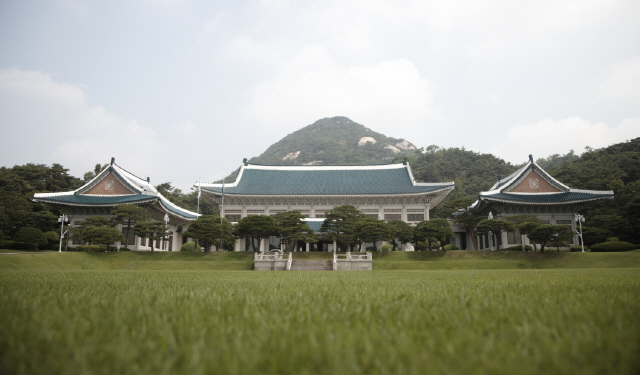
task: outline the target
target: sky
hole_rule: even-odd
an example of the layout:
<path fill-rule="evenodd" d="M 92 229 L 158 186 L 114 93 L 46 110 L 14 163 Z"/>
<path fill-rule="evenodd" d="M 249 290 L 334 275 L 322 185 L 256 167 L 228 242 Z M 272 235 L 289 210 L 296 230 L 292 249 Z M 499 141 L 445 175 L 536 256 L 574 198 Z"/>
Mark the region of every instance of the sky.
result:
<path fill-rule="evenodd" d="M 257 156 L 285 136 L 324 117 L 344 116 L 386 136 L 405 139 L 418 146 L 462 147 L 481 153 L 491 153 L 512 163 L 524 163 L 530 154 L 537 158 L 611 145 L 640 137 L 640 1 L 577 0 L 527 1 L 245 1 L 135 0 L 121 1 L 45 0 L 4 0 L 0 2 L 0 166 L 59 163 L 78 177 L 115 157 L 117 165 L 156 184 L 169 182 L 186 192 L 197 181 L 210 182 L 221 179 L 240 166 L 242 159 Z"/>

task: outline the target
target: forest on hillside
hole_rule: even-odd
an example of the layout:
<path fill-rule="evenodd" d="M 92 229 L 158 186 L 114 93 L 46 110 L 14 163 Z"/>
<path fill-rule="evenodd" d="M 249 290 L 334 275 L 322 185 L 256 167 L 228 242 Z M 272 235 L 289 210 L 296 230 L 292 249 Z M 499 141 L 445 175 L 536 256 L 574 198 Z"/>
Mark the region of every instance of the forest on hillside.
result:
<path fill-rule="evenodd" d="M 586 212 L 585 235 L 605 241 L 609 236 L 640 245 L 640 137 L 630 141 L 595 150 L 591 149 L 578 157 L 571 151 L 565 155 L 553 155 L 545 159 L 538 159 L 540 165 L 561 182 L 574 188 L 594 190 L 613 190 L 617 198 L 593 204 Z M 45 232 L 59 228 L 57 221 L 59 210 L 43 204 L 30 202 L 35 192 L 59 192 L 73 190 L 92 178 L 105 166 L 99 164 L 79 178 L 70 175 L 62 165 L 26 164 L 26 165 L 0 168 L 0 239 L 11 239 L 20 227 L 29 226 L 38 228 Z M 471 201 L 477 199 L 479 192 L 487 190 L 502 176 L 507 176 L 519 167 L 489 154 L 483 154 L 459 148 L 441 148 L 436 145 L 415 150 L 407 156 L 416 180 L 427 182 L 455 181 L 456 188 L 447 199 L 452 200 L 464 199 Z M 195 212 L 197 204 L 197 192 L 185 193 L 174 187 L 167 181 L 156 186 L 159 192 L 179 206 Z M 200 214 L 217 214 L 217 207 L 204 200 L 200 200 Z M 432 216 L 447 216 L 446 212 L 438 212 L 438 207 Z M 390 161 L 400 162 L 406 157 L 401 155 Z M 446 201 L 438 206 L 441 211 L 446 205 Z"/>

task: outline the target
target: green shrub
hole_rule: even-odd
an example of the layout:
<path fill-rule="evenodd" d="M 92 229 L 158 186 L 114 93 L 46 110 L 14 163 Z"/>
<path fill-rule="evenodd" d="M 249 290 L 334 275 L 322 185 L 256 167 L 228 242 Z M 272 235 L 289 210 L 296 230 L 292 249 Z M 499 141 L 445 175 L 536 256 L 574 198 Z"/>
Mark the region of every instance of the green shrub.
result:
<path fill-rule="evenodd" d="M 197 250 L 195 250 L 195 246 L 196 246 L 195 242 L 187 242 L 181 246 L 180 251 L 194 251 L 194 250 L 199 252 L 202 251 L 202 247 L 199 245 L 197 245 Z"/>
<path fill-rule="evenodd" d="M 86 252 L 106 252 L 107 250 L 106 246 L 104 245 L 80 245 L 76 246 L 73 250 L 75 251 Z M 112 247 L 111 249 L 115 250 L 116 249 Z"/>
<path fill-rule="evenodd" d="M 517 245 L 513 246 L 503 249 L 501 250 L 523 251 L 522 250 L 522 245 Z M 525 251 L 532 251 L 533 249 L 533 247 L 529 245 L 524 245 Z"/>
<path fill-rule="evenodd" d="M 35 251 L 39 250 L 39 248 L 37 244 L 26 244 L 21 242 L 4 240 L 6 241 L 0 241 L 0 249 L 17 250 L 24 250 Z"/>
<path fill-rule="evenodd" d="M 591 252 L 618 252 L 634 250 L 638 247 L 633 244 L 627 242 L 619 241 L 613 242 L 607 242 L 595 244 L 590 247 Z"/>
<path fill-rule="evenodd" d="M 580 245 L 575 245 L 570 247 L 570 252 L 582 252 L 582 246 Z M 586 245 L 584 248 L 585 251 L 589 251 L 589 249 Z"/>
<path fill-rule="evenodd" d="M 393 250 L 393 245 L 389 244 L 385 244 L 380 247 L 380 251 L 389 251 Z"/>
<path fill-rule="evenodd" d="M 444 247 L 446 251 L 455 250 L 460 250 L 457 246 L 450 244 L 445 245 Z"/>
<path fill-rule="evenodd" d="M 21 227 L 14 236 L 14 241 L 18 242 L 22 242 L 25 246 L 25 250 L 27 250 L 28 245 L 35 245 L 35 249 L 32 250 L 38 250 L 38 245 L 44 246 L 48 243 L 47 239 L 44 233 L 40 229 L 33 227 Z"/>

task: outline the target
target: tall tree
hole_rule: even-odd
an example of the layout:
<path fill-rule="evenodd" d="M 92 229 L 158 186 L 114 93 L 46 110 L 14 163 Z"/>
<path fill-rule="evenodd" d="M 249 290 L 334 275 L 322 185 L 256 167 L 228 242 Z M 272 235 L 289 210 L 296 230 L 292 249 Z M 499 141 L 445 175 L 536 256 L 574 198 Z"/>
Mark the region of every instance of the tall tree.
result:
<path fill-rule="evenodd" d="M 125 249 L 128 249 L 128 244 L 131 231 L 132 224 L 136 222 L 144 221 L 148 221 L 150 216 L 147 210 L 140 206 L 129 204 L 119 204 L 114 207 L 111 212 L 114 217 L 113 219 L 115 223 L 120 224 L 126 224 L 126 231 L 124 245 L 125 243 Z"/>
<path fill-rule="evenodd" d="M 507 220 L 489 219 L 485 219 L 478 223 L 476 229 L 478 233 L 492 236 L 491 240 L 498 245 L 496 247 L 499 249 L 501 244 L 501 240 L 499 240 L 502 232 L 513 232 L 516 230 L 516 226 L 512 222 Z"/>
<path fill-rule="evenodd" d="M 134 233 L 138 236 L 142 238 L 148 238 L 151 242 L 151 251 L 154 252 L 154 241 L 160 240 L 164 239 L 167 233 L 167 228 L 165 223 L 161 221 L 142 221 L 136 223 L 133 228 Z"/>
<path fill-rule="evenodd" d="M 83 182 L 88 182 L 95 177 L 105 168 L 110 164 L 103 164 L 105 165 L 97 164 L 96 164 L 93 171 L 91 171 L 84 173 L 83 178 Z"/>
<path fill-rule="evenodd" d="M 262 239 L 273 235 L 277 235 L 278 231 L 275 220 L 272 217 L 263 215 L 252 215 L 244 217 L 240 220 L 235 228 L 235 232 L 238 237 L 251 239 L 251 243 L 254 251 L 260 251 L 256 247 L 253 240 L 257 240 L 257 244 L 261 244 Z"/>
<path fill-rule="evenodd" d="M 542 224 L 534 228 L 528 235 L 529 239 L 534 242 L 540 244 L 541 248 L 541 252 L 544 252 L 545 246 L 553 240 L 553 238 L 558 236 L 558 234 L 565 233 L 567 226 L 563 225 Z"/>
<path fill-rule="evenodd" d="M 409 224 L 403 221 L 399 220 L 389 221 L 389 224 L 395 227 L 395 236 L 392 240 L 393 250 L 397 249 L 396 244 L 396 239 L 400 241 L 401 246 L 414 240 L 414 234 L 415 228 Z"/>
<path fill-rule="evenodd" d="M 320 229 L 320 232 L 324 233 L 327 239 L 333 240 L 342 245 L 348 246 L 350 251 L 352 249 L 352 245 L 356 243 L 356 227 L 357 223 L 365 218 L 365 215 L 354 206 L 352 205 L 341 205 L 343 206 L 338 206 L 326 213 L 325 219 Z"/>
<path fill-rule="evenodd" d="M 445 246 L 448 242 L 448 239 L 455 236 L 448 220 L 441 218 L 435 218 L 428 221 L 419 222 L 415 230 L 415 238 L 419 241 L 426 241 L 431 242 L 431 238 L 435 238 L 439 243 L 443 251 L 446 251 Z"/>
<path fill-rule="evenodd" d="M 24 243 L 26 250 L 29 243 L 35 246 L 34 250 L 38 250 L 38 246 L 44 245 L 48 243 L 47 237 L 40 229 L 33 227 L 21 227 L 17 232 L 14 237 L 14 241 Z"/>
<path fill-rule="evenodd" d="M 105 244 L 109 252 L 109 243 L 112 242 L 124 241 L 125 239 L 124 235 L 120 231 L 115 228 L 104 226 L 90 226 L 85 228 L 82 232 L 82 239 L 92 244 Z"/>
<path fill-rule="evenodd" d="M 293 246 L 295 251 L 294 243 L 297 241 L 304 241 L 309 243 L 318 241 L 313 231 L 304 220 L 305 217 L 298 211 L 278 212 L 274 217 L 278 232 L 287 246 Z"/>
<path fill-rule="evenodd" d="M 355 227 L 356 236 L 356 240 L 358 244 L 359 250 L 361 250 L 361 246 L 363 242 L 370 242 L 374 244 L 374 251 L 377 251 L 377 241 L 387 241 L 393 239 L 396 233 L 395 226 L 389 224 L 383 220 L 379 220 L 374 218 L 366 218 L 359 220 Z"/>
<path fill-rule="evenodd" d="M 187 231 L 182 234 L 185 236 L 195 238 L 199 240 L 204 245 L 203 247 L 205 252 L 210 251 L 210 246 L 218 244 L 225 233 L 219 217 L 207 215 L 202 215 L 189 224 Z"/>
<path fill-rule="evenodd" d="M 469 209 L 474 202 L 474 200 L 470 198 L 459 198 L 444 202 L 438 206 L 442 206 L 441 211 L 443 215 L 439 217 L 449 218 L 453 223 L 458 225 L 463 228 L 468 233 L 471 238 L 473 247 L 476 251 L 479 248 L 475 231 L 477 224 L 485 218 L 485 216 L 478 213 L 477 210 Z"/>

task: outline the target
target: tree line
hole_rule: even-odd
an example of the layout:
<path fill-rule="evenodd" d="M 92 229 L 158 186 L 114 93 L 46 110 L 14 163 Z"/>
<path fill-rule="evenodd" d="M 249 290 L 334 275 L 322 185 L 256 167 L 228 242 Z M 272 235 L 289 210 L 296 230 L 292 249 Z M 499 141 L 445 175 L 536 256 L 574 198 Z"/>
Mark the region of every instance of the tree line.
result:
<path fill-rule="evenodd" d="M 612 237 L 635 244 L 640 244 L 640 137 L 632 140 L 597 150 L 589 149 L 578 158 L 572 150 L 565 155 L 553 155 L 545 159 L 538 159 L 552 176 L 571 187 L 594 190 L 613 190 L 616 195 L 616 199 L 597 202 L 581 212 L 586 218 L 583 228 L 585 244 L 590 245 L 603 242 Z M 59 164 L 46 165 L 31 163 L 10 168 L 0 166 L 0 239 L 12 240 L 22 228 L 36 228 L 23 230 L 19 238 L 34 236 L 39 238 L 39 243 L 54 243 L 59 227 L 57 219 L 62 212 L 55 207 L 30 201 L 34 193 L 70 191 L 76 189 L 97 175 L 106 166 L 97 164 L 94 169 L 84 174 L 82 179 L 69 175 L 68 170 Z M 431 182 L 455 181 L 456 189 L 450 193 L 447 199 L 430 212 L 431 221 L 437 219 L 462 220 L 459 216 L 454 217 L 452 213 L 467 207 L 477 199 L 480 191 L 488 190 L 500 176 L 507 176 L 519 167 L 489 154 L 482 154 L 460 148 L 441 148 L 437 146 L 430 146 L 425 149 L 421 148 L 408 158 L 414 176 L 418 181 Z M 195 212 L 198 204 L 197 192 L 193 191 L 185 193 L 166 182 L 156 186 L 157 190 L 174 204 Z M 218 207 L 201 198 L 199 212 L 207 216 L 218 217 Z M 474 234 L 481 219 L 477 218 L 464 226 Z M 326 234 L 338 238 L 339 234 Z"/>
<path fill-rule="evenodd" d="M 578 157 L 573 150 L 564 155 L 553 155 L 547 158 L 537 159 L 537 163 L 552 176 L 572 188 L 594 190 L 614 190 L 615 199 L 596 202 L 584 208 L 583 236 L 586 246 L 605 242 L 610 238 L 618 238 L 623 241 L 640 245 L 640 137 L 631 140 L 600 149 L 587 148 L 583 154 Z M 434 145 L 416 151 L 409 159 L 413 174 L 417 181 L 426 182 L 455 181 L 456 188 L 443 202 L 430 212 L 432 218 L 453 218 L 452 213 L 465 208 L 478 199 L 479 193 L 490 189 L 500 176 L 505 177 L 517 170 L 522 165 L 513 165 L 490 154 L 482 154 L 460 148 L 442 148 Z M 475 232 L 475 225 L 467 224 L 466 228 Z"/>

